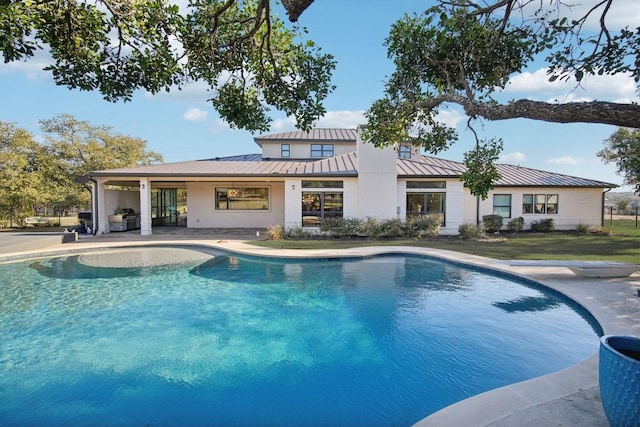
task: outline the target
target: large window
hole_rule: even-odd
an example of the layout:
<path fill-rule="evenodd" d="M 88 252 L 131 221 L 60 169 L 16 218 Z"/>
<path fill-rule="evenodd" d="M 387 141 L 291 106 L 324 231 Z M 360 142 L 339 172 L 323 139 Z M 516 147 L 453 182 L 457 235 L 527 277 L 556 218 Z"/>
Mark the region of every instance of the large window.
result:
<path fill-rule="evenodd" d="M 504 218 L 511 218 L 511 194 L 493 194 L 493 214 L 502 216 Z"/>
<path fill-rule="evenodd" d="M 407 193 L 407 205 L 406 209 L 407 217 L 414 215 L 426 215 L 437 216 L 441 218 L 441 224 L 444 225 L 445 221 L 446 193 L 442 192 L 437 192 L 433 193 Z"/>
<path fill-rule="evenodd" d="M 311 157 L 330 157 L 334 156 L 334 144 L 311 144 Z"/>
<path fill-rule="evenodd" d="M 524 194 L 523 197 L 523 209 L 522 207 L 523 214 L 558 214 L 558 194 Z"/>
<path fill-rule="evenodd" d="M 281 144 L 281 157 L 286 157 L 286 158 L 290 157 L 291 153 L 290 149 L 290 144 Z"/>
<path fill-rule="evenodd" d="M 339 192 L 302 192 L 302 227 L 315 227 L 319 226 L 322 219 L 330 217 L 343 217 L 343 193 Z"/>
<path fill-rule="evenodd" d="M 265 187 L 259 187 L 255 188 L 249 187 L 226 187 L 224 188 L 216 188 L 215 193 L 216 193 L 215 208 L 218 210 L 269 210 L 269 189 Z"/>

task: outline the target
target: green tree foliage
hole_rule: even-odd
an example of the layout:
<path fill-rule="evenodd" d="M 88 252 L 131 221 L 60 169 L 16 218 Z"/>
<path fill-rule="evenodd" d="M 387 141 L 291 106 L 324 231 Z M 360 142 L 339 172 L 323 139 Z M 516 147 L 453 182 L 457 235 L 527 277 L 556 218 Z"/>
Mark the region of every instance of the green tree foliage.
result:
<path fill-rule="evenodd" d="M 477 145 L 475 149 L 464 154 L 464 162 L 466 169 L 461 176 L 461 180 L 469 187 L 471 194 L 479 197 L 484 200 L 488 197 L 488 192 L 494 188 L 493 183 L 499 179 L 500 175 L 494 162 L 498 160 L 502 147 L 502 141 L 498 139 L 494 139 Z"/>
<path fill-rule="evenodd" d="M 640 193 L 640 130 L 636 129 L 620 128 L 607 139 L 604 141 L 605 147 L 597 155 L 607 163 L 616 163 L 617 171 L 623 178 L 625 184 L 634 185 L 636 193 Z"/>
<path fill-rule="evenodd" d="M 0 218 L 16 221 L 32 214 L 35 207 L 50 202 L 45 189 L 47 185 L 46 177 L 40 166 L 49 158 L 45 148 L 35 142 L 33 135 L 8 123 L 0 122 Z"/>
<path fill-rule="evenodd" d="M 470 118 L 468 126 L 472 127 L 476 119 L 497 120 L 524 118 L 560 123 L 578 122 L 610 124 L 640 129 L 640 105 L 597 101 L 559 104 L 522 99 L 502 104 L 495 98 L 495 93 L 504 88 L 513 74 L 521 72 L 536 59 L 546 58 L 551 81 L 559 79 L 573 79 L 578 85 L 587 74 L 596 75 L 625 73 L 640 81 L 640 28 L 623 28 L 615 32 L 607 27 L 607 14 L 614 0 L 590 0 L 591 6 L 581 17 L 569 19 L 572 9 L 563 2 L 504 0 L 477 2 L 470 0 L 438 0 L 436 5 L 419 15 L 405 16 L 394 24 L 386 41 L 389 56 L 395 64 L 395 70 L 387 81 L 384 96 L 373 104 L 367 113 L 369 124 L 366 136 L 379 146 L 407 140 L 423 146 L 426 150 L 436 153 L 457 140 L 456 132 L 435 121 L 440 108 L 452 104 L 460 105 Z M 489 176 L 475 178 L 475 183 L 467 182 L 478 195 L 485 195 L 491 181 Z M 587 19 L 599 22 L 599 30 L 588 32 L 586 28 Z"/>
<path fill-rule="evenodd" d="M 40 121 L 40 125 L 46 141 L 41 144 L 36 142 L 33 135 L 8 123 L 0 122 L 0 208 L 4 216 L 18 220 L 33 214 L 36 208 L 46 205 L 55 207 L 59 212 L 74 206 L 87 206 L 90 201 L 90 193 L 75 179 L 92 171 L 106 169 L 127 167 L 162 162 L 162 157 L 157 153 L 146 150 L 146 142 L 140 139 L 115 133 L 112 128 L 104 126 L 94 126 L 86 122 L 77 120 L 69 115 L 60 115 L 52 119 Z"/>
<path fill-rule="evenodd" d="M 253 131 L 267 131 L 270 120 L 267 114 L 272 107 L 296 117 L 299 128 L 309 128 L 313 121 L 325 113 L 322 102 L 333 89 L 330 79 L 335 64 L 332 56 L 323 54 L 311 41 L 300 41 L 305 29 L 286 27 L 271 9 L 270 0 L 192 0 L 182 11 L 177 4 L 164 0 L 142 0 L 134 1 L 100 0 L 93 2 L 81 0 L 0 0 L 0 46 L 5 62 L 31 59 L 39 49 L 48 49 L 54 62 L 45 68 L 51 71 L 56 84 L 83 90 L 98 90 L 109 101 L 130 100 L 135 90 L 143 89 L 153 93 L 182 87 L 189 82 L 203 81 L 208 84 L 210 101 L 230 125 Z M 312 1 L 289 0 L 284 2 L 293 21 Z"/>

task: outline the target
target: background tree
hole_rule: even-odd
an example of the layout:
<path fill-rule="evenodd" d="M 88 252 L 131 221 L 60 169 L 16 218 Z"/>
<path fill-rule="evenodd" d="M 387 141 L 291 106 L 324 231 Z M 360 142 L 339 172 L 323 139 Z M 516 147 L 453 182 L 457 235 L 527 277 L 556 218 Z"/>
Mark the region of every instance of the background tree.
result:
<path fill-rule="evenodd" d="M 640 193 L 640 130 L 636 129 L 620 128 L 605 141 L 605 147 L 596 154 L 607 163 L 615 163 L 616 165 L 618 174 L 622 176 L 625 184 L 633 185 L 636 193 Z"/>
<path fill-rule="evenodd" d="M 112 128 L 107 126 L 95 126 L 85 121 L 79 121 L 70 115 L 62 114 L 52 119 L 39 121 L 40 126 L 46 141 L 46 148 L 50 156 L 50 161 L 42 166 L 51 185 L 47 192 L 54 198 L 54 203 L 58 208 L 65 209 L 77 205 L 88 205 L 89 199 L 89 193 L 76 179 L 93 171 L 107 169 L 129 167 L 157 163 L 161 163 L 163 159 L 160 154 L 146 150 L 146 141 L 114 132 Z"/>
<path fill-rule="evenodd" d="M 52 119 L 39 122 L 46 141 L 41 144 L 36 141 L 32 134 L 9 123 L 0 122 L 0 217 L 18 224 L 26 217 L 33 215 L 39 207 L 53 207 L 59 212 L 78 206 L 88 206 L 90 202 L 90 194 L 75 178 L 96 170 L 134 166 L 161 162 L 162 158 L 159 154 L 146 150 L 146 141 L 116 133 L 109 127 L 91 125 L 87 122 L 79 121 L 69 115 L 61 115 Z"/>
<path fill-rule="evenodd" d="M 190 82 L 203 81 L 208 84 L 210 101 L 229 124 L 252 131 L 267 131 L 270 119 L 266 113 L 273 107 L 295 116 L 299 127 L 308 129 L 313 121 L 325 113 L 322 102 L 333 89 L 329 79 L 335 65 L 332 56 L 323 54 L 311 41 L 296 41 L 305 30 L 295 27 L 288 29 L 272 10 L 270 0 L 192 0 L 182 11 L 176 3 L 163 0 L 141 0 L 137 1 L 99 0 L 92 2 L 81 0 L 0 0 L 0 46 L 5 62 L 31 59 L 39 49 L 48 49 L 54 62 L 45 68 L 51 71 L 56 84 L 84 90 L 99 90 L 108 101 L 129 100 L 136 89 L 144 89 L 152 93 L 181 87 Z M 313 0 L 285 0 L 284 4 L 293 22 Z"/>
<path fill-rule="evenodd" d="M 606 16 L 614 0 L 591 0 L 592 6 L 581 17 L 569 18 L 573 10 L 563 2 L 535 0 L 496 0 L 489 2 L 477 2 L 469 0 L 441 0 L 423 14 L 404 17 L 394 24 L 386 41 L 389 57 L 394 61 L 395 71 L 387 81 L 384 97 L 374 103 L 367 113 L 368 123 L 367 138 L 380 146 L 399 141 L 411 141 L 434 153 L 446 148 L 458 138 L 453 130 L 437 123 L 438 108 L 451 103 L 461 105 L 470 119 L 468 126 L 472 126 L 476 119 L 498 120 L 525 118 L 561 123 L 579 122 L 610 124 L 640 129 L 640 105 L 594 101 L 588 102 L 552 103 L 521 99 L 502 104 L 495 98 L 495 93 L 504 88 L 513 74 L 521 72 L 535 59 L 546 58 L 551 81 L 559 79 L 575 79 L 577 86 L 586 75 L 596 75 L 625 73 L 640 81 L 640 28 L 609 29 Z M 586 22 L 593 19 L 601 25 L 597 31 L 586 31 Z M 481 187 L 475 187 L 475 194 L 486 194 Z"/>
<path fill-rule="evenodd" d="M 36 207 L 46 204 L 49 200 L 46 189 L 46 179 L 39 165 L 45 163 L 48 156 L 46 149 L 38 144 L 30 133 L 6 122 L 0 122 L 0 218 L 8 223 L 20 224 L 22 219 L 33 214 Z"/>

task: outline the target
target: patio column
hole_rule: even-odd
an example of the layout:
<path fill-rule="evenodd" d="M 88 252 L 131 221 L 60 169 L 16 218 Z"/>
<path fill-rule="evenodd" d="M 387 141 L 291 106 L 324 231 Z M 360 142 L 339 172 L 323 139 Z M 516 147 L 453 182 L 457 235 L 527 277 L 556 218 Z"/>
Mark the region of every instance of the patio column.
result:
<path fill-rule="evenodd" d="M 140 235 L 152 235 L 151 201 L 151 187 L 148 178 L 140 178 L 140 222 L 141 228 Z"/>
<path fill-rule="evenodd" d="M 108 213 L 105 204 L 104 182 L 100 179 L 96 179 L 93 186 L 94 205 L 92 208 L 93 228 L 97 227 L 97 234 L 104 234 L 109 233 Z"/>

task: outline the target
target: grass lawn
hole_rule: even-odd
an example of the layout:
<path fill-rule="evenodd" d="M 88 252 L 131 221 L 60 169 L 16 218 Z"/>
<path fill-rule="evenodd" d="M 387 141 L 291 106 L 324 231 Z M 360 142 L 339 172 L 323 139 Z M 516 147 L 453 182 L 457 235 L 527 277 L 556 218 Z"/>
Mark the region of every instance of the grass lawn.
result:
<path fill-rule="evenodd" d="M 611 228 L 607 222 L 607 227 L 617 234 L 610 236 L 595 234 L 579 234 L 567 232 L 538 233 L 524 232 L 512 234 L 505 234 L 503 239 L 494 239 L 487 241 L 464 240 L 457 237 L 443 237 L 431 240 L 304 240 L 257 241 L 252 244 L 265 247 L 292 249 L 332 249 L 365 246 L 403 245 L 444 249 L 500 259 L 543 260 L 591 260 L 616 261 L 640 264 L 640 229 L 635 229 L 635 220 L 614 220 Z"/>

